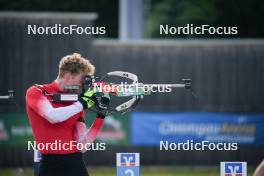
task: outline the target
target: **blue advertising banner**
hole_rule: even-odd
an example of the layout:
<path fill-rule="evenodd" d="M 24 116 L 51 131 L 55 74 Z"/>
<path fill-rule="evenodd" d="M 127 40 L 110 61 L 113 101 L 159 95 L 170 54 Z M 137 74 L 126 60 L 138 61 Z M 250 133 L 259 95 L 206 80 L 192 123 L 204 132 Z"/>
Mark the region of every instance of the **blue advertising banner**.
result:
<path fill-rule="evenodd" d="M 221 142 L 235 142 L 239 144 L 249 144 L 264 145 L 264 114 L 258 114 L 222 113 L 189 112 L 177 113 L 157 113 L 135 112 L 131 113 L 130 124 L 130 141 L 132 145 L 159 145 L 160 141 L 177 142 L 185 142 L 188 140 L 193 140 L 193 142 L 209 141 L 214 143 Z"/>

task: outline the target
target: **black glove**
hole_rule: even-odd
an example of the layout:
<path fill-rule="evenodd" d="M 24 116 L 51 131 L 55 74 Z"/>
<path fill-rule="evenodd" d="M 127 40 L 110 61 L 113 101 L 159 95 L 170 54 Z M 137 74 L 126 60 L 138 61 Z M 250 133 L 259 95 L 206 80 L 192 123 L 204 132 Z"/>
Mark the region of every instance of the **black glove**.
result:
<path fill-rule="evenodd" d="M 98 118 L 100 118 L 104 119 L 107 114 L 108 109 L 110 104 L 110 98 L 103 96 L 102 97 L 97 95 L 93 96 L 96 98 L 94 106 L 95 106 L 97 113 Z"/>

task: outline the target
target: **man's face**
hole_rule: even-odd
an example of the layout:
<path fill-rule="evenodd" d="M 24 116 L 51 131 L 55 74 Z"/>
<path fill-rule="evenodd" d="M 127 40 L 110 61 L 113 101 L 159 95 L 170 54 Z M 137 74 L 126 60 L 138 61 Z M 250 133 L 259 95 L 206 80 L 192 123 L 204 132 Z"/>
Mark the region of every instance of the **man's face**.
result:
<path fill-rule="evenodd" d="M 64 84 L 64 91 L 70 93 L 80 93 L 82 86 L 82 78 L 84 75 L 83 73 L 77 74 L 73 74 L 73 75 L 69 73 L 67 73 L 63 76 L 64 82 L 63 80 Z M 67 89 L 71 86 L 78 86 L 79 88 L 79 90 L 75 90 Z"/>

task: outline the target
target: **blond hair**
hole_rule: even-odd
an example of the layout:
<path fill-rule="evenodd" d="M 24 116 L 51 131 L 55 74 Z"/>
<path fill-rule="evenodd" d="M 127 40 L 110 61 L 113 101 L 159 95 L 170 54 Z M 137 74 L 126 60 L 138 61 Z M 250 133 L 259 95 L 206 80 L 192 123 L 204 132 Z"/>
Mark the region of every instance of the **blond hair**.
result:
<path fill-rule="evenodd" d="M 74 54 L 64 56 L 60 61 L 59 66 L 59 72 L 58 76 L 59 78 L 63 77 L 63 75 L 67 72 L 71 74 L 78 74 L 82 73 L 88 75 L 93 75 L 95 71 L 95 67 L 94 66 L 88 59 L 84 58 L 79 54 L 77 53 L 72 53 Z"/>

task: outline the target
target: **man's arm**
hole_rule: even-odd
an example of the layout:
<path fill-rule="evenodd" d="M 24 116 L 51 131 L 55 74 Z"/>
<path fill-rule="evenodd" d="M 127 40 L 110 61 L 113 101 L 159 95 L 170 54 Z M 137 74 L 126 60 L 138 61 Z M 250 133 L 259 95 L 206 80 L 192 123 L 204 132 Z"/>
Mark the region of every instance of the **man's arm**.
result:
<path fill-rule="evenodd" d="M 83 120 L 79 120 L 76 125 L 76 127 L 75 136 L 78 143 L 87 144 L 87 143 L 92 144 L 96 138 L 100 130 L 103 125 L 103 119 L 98 116 L 94 119 L 94 120 L 91 126 L 87 131 L 86 126 Z M 85 153 L 87 148 L 82 148 L 84 149 L 81 152 Z"/>
<path fill-rule="evenodd" d="M 42 116 L 52 124 L 62 122 L 68 119 L 74 115 L 82 111 L 83 110 L 83 106 L 80 102 L 76 102 L 71 105 L 63 107 L 55 108 L 54 109 L 46 96 L 44 96 L 41 90 L 35 87 L 32 87 L 27 91 L 26 96 L 26 104 L 37 113 Z"/>

